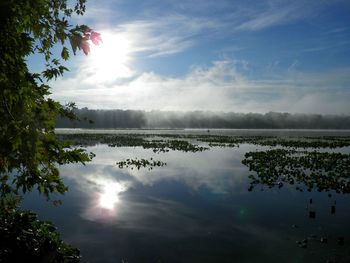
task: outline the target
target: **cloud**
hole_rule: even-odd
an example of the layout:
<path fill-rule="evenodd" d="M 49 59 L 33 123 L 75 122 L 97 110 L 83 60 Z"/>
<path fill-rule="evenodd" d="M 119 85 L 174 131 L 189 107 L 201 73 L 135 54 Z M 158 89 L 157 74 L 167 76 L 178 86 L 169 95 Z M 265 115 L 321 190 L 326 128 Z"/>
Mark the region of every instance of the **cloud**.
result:
<path fill-rule="evenodd" d="M 133 51 L 136 52 L 145 52 L 150 57 L 154 57 L 178 53 L 183 51 L 191 47 L 195 44 L 195 38 L 196 38 L 205 31 L 215 28 L 216 26 L 215 22 L 198 18 L 193 18 L 181 15 L 171 15 L 149 20 L 140 20 L 129 23 L 121 24 L 118 29 L 127 39 L 132 39 Z"/>
<path fill-rule="evenodd" d="M 116 217 L 120 220 L 124 217 L 129 219 L 140 218 L 140 215 L 135 217 L 130 215 L 138 211 L 151 202 L 153 209 L 142 212 L 142 218 L 156 212 L 163 208 L 171 213 L 172 209 L 179 205 L 184 208 L 181 204 L 173 201 L 157 199 L 157 194 L 152 193 L 148 195 L 143 191 L 142 200 L 123 198 L 123 194 L 127 195 L 129 188 L 132 196 L 133 188 L 140 189 L 141 186 L 146 188 L 169 181 L 184 185 L 194 192 L 204 188 L 215 194 L 240 193 L 246 193 L 246 188 L 241 186 L 247 184 L 246 167 L 241 164 L 247 146 L 236 148 L 232 157 L 232 149 L 217 149 L 195 154 L 172 151 L 164 155 L 155 154 L 152 150 L 146 150 L 138 148 L 124 147 L 121 151 L 110 150 L 100 145 L 88 148 L 97 155 L 88 165 L 76 168 L 73 164 L 61 167 L 61 176 L 73 183 L 74 187 L 83 196 L 81 204 L 82 216 L 86 219 L 94 221 L 106 221 Z M 168 166 L 150 171 L 146 169 L 129 169 L 121 170 L 115 165 L 116 161 L 136 157 L 149 159 L 152 155 L 154 159 L 165 161 Z M 130 226 L 128 223 L 125 227 Z"/>
<path fill-rule="evenodd" d="M 313 2 L 311 1 L 307 2 L 305 1 L 294 1 L 290 2 L 277 0 L 271 1 L 263 1 L 258 5 L 253 8 L 247 12 L 245 17 L 241 20 L 239 25 L 234 29 L 240 31 L 256 31 L 261 30 L 275 26 L 279 25 L 292 23 L 298 20 L 311 19 L 323 9 L 332 3 L 324 1 Z"/>
<path fill-rule="evenodd" d="M 349 89 L 350 81 L 347 77 L 350 73 L 350 69 L 335 70 L 331 72 L 321 73 L 302 73 L 295 71 L 286 72 L 278 78 L 255 80 L 247 78 L 242 72 L 237 69 L 237 61 L 224 60 L 215 62 L 209 67 L 194 66 L 184 77 L 170 77 L 159 75 L 153 72 L 144 72 L 123 81 L 98 83 L 83 81 L 79 74 L 72 78 L 58 80 L 54 85 L 54 98 L 62 102 L 75 101 L 79 107 L 114 109 L 134 109 L 151 110 L 155 109 L 166 110 L 201 110 L 247 112 L 263 112 L 274 111 L 334 114 L 350 113 L 348 102 L 350 98 L 350 93 Z"/>
<path fill-rule="evenodd" d="M 286 7 L 288 8 L 283 8 L 275 10 L 272 10 L 266 11 L 249 19 L 238 26 L 237 25 L 236 30 L 250 30 L 254 31 L 259 30 L 276 25 L 289 22 L 294 19 L 298 18 L 298 14 L 297 16 L 293 11 L 294 8 L 290 7 Z"/>
<path fill-rule="evenodd" d="M 141 52 L 145 53 L 148 57 L 153 57 L 164 56 L 181 52 L 193 46 L 201 34 L 207 34 L 209 30 L 216 30 L 222 23 L 207 17 L 185 15 L 175 12 L 170 12 L 167 10 L 160 10 L 163 12 L 155 14 L 155 7 L 144 4 L 148 9 L 144 12 L 149 15 L 140 14 L 136 18 L 134 14 L 127 15 L 122 13 L 118 8 L 119 1 L 107 1 L 99 3 L 93 3 L 88 5 L 87 11 L 83 16 L 75 17 L 74 22 L 82 24 L 87 24 L 99 32 L 110 31 L 123 36 L 124 38 L 132 40 L 133 52 L 137 53 Z M 133 6 L 137 14 L 137 6 Z"/>
<path fill-rule="evenodd" d="M 88 24 L 99 31 L 106 29 L 115 32 L 132 41 L 134 53 L 142 53 L 148 57 L 168 56 L 179 53 L 201 44 L 203 41 L 207 42 L 213 39 L 225 39 L 234 35 L 238 36 L 243 31 L 258 31 L 279 25 L 292 23 L 304 19 L 311 19 L 330 3 L 324 1 L 314 2 L 297 1 L 289 2 L 277 0 L 269 1 L 262 1 L 256 4 L 242 2 L 220 1 L 213 3 L 209 1 L 197 1 L 179 4 L 173 1 L 141 3 L 137 6 L 134 2 L 128 4 L 124 1 L 118 1 L 104 0 L 106 1 L 88 4 L 86 15 L 77 18 L 77 22 Z"/>
<path fill-rule="evenodd" d="M 282 57 L 275 56 L 261 77 L 257 76 L 247 59 L 235 60 L 225 58 L 214 62 L 209 66 L 193 66 L 183 75 L 178 77 L 162 75 L 151 70 L 140 71 L 135 62 L 140 58 L 153 62 L 160 57 L 168 57 L 166 65 L 170 67 L 173 60 L 178 66 L 183 62 L 176 59 L 174 55 L 192 49 L 196 55 L 201 54 L 207 62 L 213 60 L 205 53 L 196 53 L 194 47 L 201 46 L 207 52 L 211 52 L 203 43 L 217 43 L 221 51 L 228 47 L 227 37 L 238 36 L 244 31 L 258 31 L 278 25 L 291 23 L 303 19 L 310 19 L 322 9 L 330 4 L 325 1 L 316 2 L 294 1 L 290 3 L 277 0 L 260 2 L 252 7 L 251 3 L 226 1 L 211 2 L 199 1 L 188 3 L 181 3 L 170 1 L 160 3 L 154 8 L 152 2 L 142 3 L 140 7 L 126 1 L 109 1 L 88 6 L 92 11 L 87 14 L 87 18 L 100 24 L 104 36 L 113 36 L 112 45 L 107 45 L 107 38 L 103 47 L 104 55 L 101 61 L 92 55 L 76 61 L 76 71 L 54 83 L 53 97 L 62 102 L 75 101 L 81 107 L 116 109 L 202 110 L 248 112 L 287 111 L 291 112 L 348 114 L 349 86 L 349 68 L 313 73 L 299 73 L 299 69 L 308 63 L 304 58 L 296 57 L 290 58 L 289 68 L 282 70 L 286 63 Z M 126 5 L 137 14 L 129 17 L 118 12 L 119 5 Z M 323 46 L 311 46 L 311 49 L 302 51 L 314 51 Z M 240 51 L 241 47 L 235 46 L 235 52 Z M 212 42 L 214 37 L 222 40 Z M 164 9 L 164 5 L 169 5 L 169 9 Z"/>
<path fill-rule="evenodd" d="M 130 78 L 135 75 L 134 69 L 131 65 L 134 60 L 142 57 L 147 59 L 172 55 L 182 52 L 194 46 L 198 40 L 197 38 L 209 30 L 216 28 L 215 22 L 208 20 L 197 18 L 193 18 L 181 15 L 169 15 L 150 20 L 136 20 L 131 22 L 119 24 L 116 28 L 106 25 L 100 27 L 98 31 L 101 33 L 103 42 L 100 46 L 91 45 L 92 49 L 88 57 L 80 58 L 75 60 L 77 75 L 82 84 L 93 82 L 97 84 L 104 82 L 112 82 L 119 79 Z M 97 12 L 104 14 L 104 11 L 96 7 Z"/>

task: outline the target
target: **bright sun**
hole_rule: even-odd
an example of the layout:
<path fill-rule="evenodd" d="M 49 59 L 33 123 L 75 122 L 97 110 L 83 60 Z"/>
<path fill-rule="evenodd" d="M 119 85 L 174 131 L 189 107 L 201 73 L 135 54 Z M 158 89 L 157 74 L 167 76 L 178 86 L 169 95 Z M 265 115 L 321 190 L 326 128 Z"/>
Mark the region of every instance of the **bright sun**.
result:
<path fill-rule="evenodd" d="M 89 56 L 89 62 L 88 69 L 91 77 L 93 81 L 100 82 L 113 81 L 118 78 L 124 78 L 132 76 L 132 70 L 127 66 L 130 61 L 131 46 L 129 41 L 121 34 L 113 34 L 109 32 L 101 32 L 101 37 L 103 42 L 99 45 L 90 45 L 91 49 Z"/>

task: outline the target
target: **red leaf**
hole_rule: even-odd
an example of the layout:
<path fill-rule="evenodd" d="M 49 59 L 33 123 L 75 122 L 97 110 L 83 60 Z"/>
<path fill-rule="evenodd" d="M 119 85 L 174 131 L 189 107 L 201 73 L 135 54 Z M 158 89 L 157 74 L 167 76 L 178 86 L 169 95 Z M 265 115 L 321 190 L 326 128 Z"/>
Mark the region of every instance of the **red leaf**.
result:
<path fill-rule="evenodd" d="M 80 48 L 83 49 L 84 54 L 87 55 L 88 55 L 88 54 L 90 51 L 90 47 L 88 41 L 83 39 L 80 43 Z"/>
<path fill-rule="evenodd" d="M 100 33 L 92 31 L 90 35 L 90 40 L 94 43 L 92 44 L 99 45 L 101 42 L 102 44 L 102 39 Z"/>

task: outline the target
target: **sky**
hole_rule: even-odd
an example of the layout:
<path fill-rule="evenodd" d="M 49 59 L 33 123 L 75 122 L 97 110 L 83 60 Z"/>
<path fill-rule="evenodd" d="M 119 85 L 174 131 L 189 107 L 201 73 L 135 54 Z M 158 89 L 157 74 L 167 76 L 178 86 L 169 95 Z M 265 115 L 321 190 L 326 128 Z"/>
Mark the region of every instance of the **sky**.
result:
<path fill-rule="evenodd" d="M 255 0 L 187 0 L 105 0 L 95 1 L 89 0 L 87 4 L 86 14 L 81 17 L 73 17 L 72 23 L 86 24 L 102 35 L 103 44 L 92 48 L 91 52 L 87 57 L 81 52 L 67 62 L 70 72 L 50 84 L 53 88 L 51 96 L 62 103 L 73 101 L 80 107 L 86 107 L 96 109 L 127 109 L 177 111 L 191 111 L 195 110 L 233 112 L 250 112 L 265 113 L 271 111 L 280 112 L 330 114 L 350 114 L 350 1 L 296 0 Z M 29 62 L 32 68 L 36 68 L 36 60 L 30 57 Z"/>

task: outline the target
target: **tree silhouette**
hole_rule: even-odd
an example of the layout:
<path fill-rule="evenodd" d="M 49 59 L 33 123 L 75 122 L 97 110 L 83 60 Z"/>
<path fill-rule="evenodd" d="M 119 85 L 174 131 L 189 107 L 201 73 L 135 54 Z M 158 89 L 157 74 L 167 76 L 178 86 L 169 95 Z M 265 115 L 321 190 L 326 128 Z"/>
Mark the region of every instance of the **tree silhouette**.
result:
<path fill-rule="evenodd" d="M 75 162 L 85 163 L 90 160 L 90 155 L 80 148 L 73 148 L 66 142 L 62 142 L 56 138 L 54 127 L 58 116 L 64 116 L 72 119 L 76 118 L 73 112 L 75 106 L 73 102 L 65 106 L 49 98 L 50 90 L 49 81 L 63 74 L 68 69 L 61 64 L 61 60 L 68 60 L 70 55 L 69 43 L 74 54 L 81 49 L 87 56 L 91 42 L 98 45 L 101 41 L 100 35 L 84 25 L 71 26 L 68 20 L 73 14 L 82 15 L 85 11 L 85 0 L 77 0 L 73 7 L 68 7 L 68 0 L 1 0 L 0 7 L 0 161 L 0 262 L 78 262 L 80 258 L 79 251 L 61 241 L 58 233 L 50 223 L 39 221 L 34 213 L 16 209 L 20 199 L 18 194 L 25 193 L 36 188 L 39 192 L 49 199 L 52 193 L 64 193 L 68 189 L 63 183 L 59 174 L 58 165 Z M 44 59 L 44 71 L 39 74 L 30 72 L 27 65 L 27 57 L 33 54 L 41 54 Z M 55 56 L 54 51 L 60 47 L 60 55 Z"/>
<path fill-rule="evenodd" d="M 66 43 L 70 43 L 74 55 L 78 49 L 82 49 L 85 54 L 89 54 L 89 41 L 98 45 L 101 41 L 100 35 L 84 25 L 70 26 L 67 19 L 74 13 L 81 15 L 85 12 L 85 0 L 79 0 L 73 8 L 68 8 L 66 0 L 40 0 L 36 1 L 26 0 L 2 0 L 0 6 L 0 110 L 1 121 L 0 136 L 0 191 L 2 195 L 20 190 L 25 192 L 35 187 L 48 198 L 52 192 L 64 193 L 67 189 L 62 182 L 56 165 L 74 162 L 79 162 L 83 163 L 89 160 L 89 156 L 81 149 L 73 149 L 67 144 L 56 139 L 54 131 L 55 123 L 58 116 L 63 116 L 74 119 L 74 102 L 64 106 L 48 97 L 50 89 L 46 82 L 61 75 L 68 69 L 61 64 L 61 60 L 68 60 L 70 54 Z M 40 74 L 30 72 L 26 63 L 26 56 L 36 53 L 42 54 L 46 62 L 44 71 Z M 53 55 L 53 49 L 60 45 L 62 46 L 61 54 L 58 58 Z"/>

